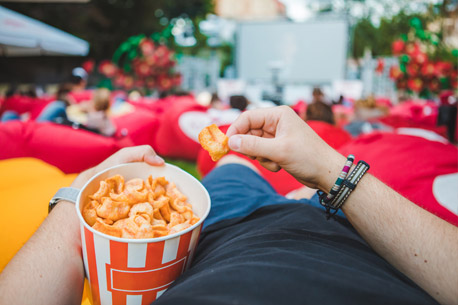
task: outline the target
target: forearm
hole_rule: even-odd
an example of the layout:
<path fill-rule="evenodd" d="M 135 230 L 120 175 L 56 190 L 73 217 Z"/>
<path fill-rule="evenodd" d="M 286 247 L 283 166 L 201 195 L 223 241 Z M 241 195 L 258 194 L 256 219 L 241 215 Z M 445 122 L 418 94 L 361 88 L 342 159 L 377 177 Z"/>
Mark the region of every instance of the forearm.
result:
<path fill-rule="evenodd" d="M 81 245 L 78 219 L 75 212 L 74 204 L 67 202 L 60 202 L 46 219 L 37 231 L 10 262 L 0 275 L 0 304 L 26 304 L 31 302 L 35 304 L 80 304 L 84 280 L 84 271 L 81 254 Z"/>
<path fill-rule="evenodd" d="M 399 270 L 405 274 L 442 304 L 458 304 L 458 228 L 448 223 L 417 206 L 369 174 L 366 174 L 352 193 L 343 207 L 343 211 L 354 227 L 373 248 L 377 252 Z M 334 164 L 341 163 L 346 158 L 336 155 Z M 324 187 L 329 190 L 333 183 L 332 179 L 328 179 Z M 330 171 L 334 174 L 339 171 L 339 166 L 335 165 Z"/>

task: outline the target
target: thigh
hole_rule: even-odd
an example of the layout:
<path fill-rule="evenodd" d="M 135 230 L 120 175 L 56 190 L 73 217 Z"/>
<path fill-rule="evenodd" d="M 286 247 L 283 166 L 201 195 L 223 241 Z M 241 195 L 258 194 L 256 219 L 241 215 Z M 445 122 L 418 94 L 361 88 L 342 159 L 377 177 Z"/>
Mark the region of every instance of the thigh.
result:
<path fill-rule="evenodd" d="M 14 111 L 8 110 L 6 111 L 5 111 L 1 117 L 1 121 L 4 122 L 12 120 L 20 120 L 20 116 Z"/>
<path fill-rule="evenodd" d="M 36 121 L 42 122 L 45 121 L 52 121 L 59 117 L 66 118 L 66 108 L 65 103 L 60 101 L 56 101 L 49 104 L 45 107 L 37 118 Z"/>
<path fill-rule="evenodd" d="M 288 199 L 278 194 L 267 181 L 253 170 L 243 165 L 237 164 L 228 164 L 216 168 L 205 177 L 202 182 L 210 194 L 211 200 L 211 211 L 204 224 L 204 227 L 222 220 L 246 216 L 261 207 L 273 204 L 299 202 L 299 201 Z"/>

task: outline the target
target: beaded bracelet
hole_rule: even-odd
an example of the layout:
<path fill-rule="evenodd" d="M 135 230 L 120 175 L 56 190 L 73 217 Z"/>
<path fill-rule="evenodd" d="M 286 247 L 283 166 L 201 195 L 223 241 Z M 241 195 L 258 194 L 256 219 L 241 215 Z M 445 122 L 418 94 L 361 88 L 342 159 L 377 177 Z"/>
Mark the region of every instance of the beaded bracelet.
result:
<path fill-rule="evenodd" d="M 350 169 L 353 164 L 355 158 L 354 155 L 350 154 L 349 156 L 348 154 L 347 160 L 341 172 L 334 185 L 329 193 L 326 197 L 325 202 L 331 202 L 331 201 L 338 193 L 341 188 L 341 185 L 344 180 L 347 176 Z"/>
<path fill-rule="evenodd" d="M 363 161 L 359 161 L 357 165 L 350 175 L 341 184 L 340 189 L 338 193 L 331 202 L 326 200 L 327 196 L 323 191 L 319 190 L 318 189 L 317 193 L 320 199 L 320 203 L 325 207 L 327 219 L 335 215 L 338 211 L 343 205 L 360 180 L 370 167 L 367 163 Z"/>
<path fill-rule="evenodd" d="M 333 208 L 338 210 L 342 206 L 356 186 L 365 173 L 369 170 L 370 166 L 364 161 L 359 161 L 355 168 L 344 182 L 339 192 L 331 203 L 331 205 Z"/>

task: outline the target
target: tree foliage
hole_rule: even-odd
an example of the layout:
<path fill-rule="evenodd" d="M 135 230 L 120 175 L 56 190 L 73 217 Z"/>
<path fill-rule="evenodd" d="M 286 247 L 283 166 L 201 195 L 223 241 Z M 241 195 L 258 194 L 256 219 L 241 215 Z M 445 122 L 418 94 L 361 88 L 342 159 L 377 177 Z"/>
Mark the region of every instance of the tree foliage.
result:
<path fill-rule="evenodd" d="M 407 33 L 410 29 L 410 20 L 416 17 L 424 24 L 432 20 L 433 16 L 426 14 L 408 14 L 402 11 L 400 13 L 390 18 L 385 17 L 380 19 L 380 25 L 377 27 L 373 25 L 369 17 L 361 19 L 354 27 L 352 51 L 351 53 L 353 58 L 359 58 L 363 56 L 365 49 L 370 49 L 373 56 L 391 56 L 391 46 L 394 41 L 400 38 L 401 35 Z"/>
<path fill-rule="evenodd" d="M 110 57 L 121 43 L 133 35 L 143 34 L 148 35 L 157 32 L 162 32 L 172 18 L 186 16 L 194 20 L 204 18 L 207 13 L 213 11 L 213 0 L 156 0 L 152 1 L 116 0 L 92 0 L 88 3 L 47 3 L 43 4 L 5 3 L 4 6 L 18 12 L 46 23 L 88 41 L 91 47 L 89 56 L 98 60 Z"/>

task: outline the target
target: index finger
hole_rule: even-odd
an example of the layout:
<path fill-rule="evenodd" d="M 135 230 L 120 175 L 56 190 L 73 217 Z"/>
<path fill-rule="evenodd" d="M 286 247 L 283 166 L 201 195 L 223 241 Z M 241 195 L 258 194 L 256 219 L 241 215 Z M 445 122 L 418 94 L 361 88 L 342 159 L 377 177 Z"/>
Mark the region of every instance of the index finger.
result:
<path fill-rule="evenodd" d="M 274 135 L 279 116 L 277 110 L 278 107 L 269 108 L 257 109 L 244 112 L 236 119 L 228 129 L 226 133 L 227 136 L 230 137 L 236 134 L 246 134 L 253 130 L 261 130 L 267 133 Z"/>

